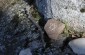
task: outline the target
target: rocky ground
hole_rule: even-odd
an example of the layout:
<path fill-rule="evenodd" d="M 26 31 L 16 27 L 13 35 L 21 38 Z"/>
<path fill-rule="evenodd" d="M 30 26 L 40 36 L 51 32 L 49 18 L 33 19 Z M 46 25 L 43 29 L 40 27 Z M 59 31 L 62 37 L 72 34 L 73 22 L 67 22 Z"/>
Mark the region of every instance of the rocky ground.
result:
<path fill-rule="evenodd" d="M 30 22 L 28 18 L 25 13 L 26 9 L 27 11 L 27 12 L 29 15 L 32 14 L 34 18 L 38 18 L 33 20 L 36 20 L 36 24 L 37 23 L 40 17 L 35 15 L 38 15 L 34 12 L 30 13 L 31 12 L 28 12 L 33 10 L 30 8 L 33 8 L 29 6 L 28 3 L 22 0 L 17 0 L 17 2 L 11 2 L 8 6 L 4 5 L 7 7 L 3 7 L 1 4 L 0 15 L 0 55 L 19 55 L 19 53 L 22 49 L 26 48 L 30 48 L 31 49 L 31 53 L 34 55 L 75 55 L 70 49 L 69 47 L 66 47 L 64 51 L 63 50 L 62 52 L 60 47 L 63 45 L 63 41 L 67 36 L 68 38 L 68 36 L 62 33 L 57 40 L 52 42 L 50 47 L 44 48 L 43 47 L 42 41 L 41 39 L 41 35 L 40 35 L 38 30 L 36 30 L 36 28 L 34 24 Z M 0 0 L 0 4 L 2 3 L 1 0 Z M 43 49 L 45 50 L 42 50 Z"/>

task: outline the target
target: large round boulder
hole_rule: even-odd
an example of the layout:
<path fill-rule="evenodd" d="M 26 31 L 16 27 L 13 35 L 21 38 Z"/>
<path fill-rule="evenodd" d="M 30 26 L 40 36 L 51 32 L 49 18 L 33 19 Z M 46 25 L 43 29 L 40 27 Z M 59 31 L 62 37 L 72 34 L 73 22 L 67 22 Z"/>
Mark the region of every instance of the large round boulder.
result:
<path fill-rule="evenodd" d="M 85 0 L 36 0 L 36 5 L 40 13 L 44 15 L 45 19 L 52 18 L 58 19 L 63 21 L 66 22 L 68 23 L 66 24 L 75 30 L 81 32 L 85 31 Z"/>

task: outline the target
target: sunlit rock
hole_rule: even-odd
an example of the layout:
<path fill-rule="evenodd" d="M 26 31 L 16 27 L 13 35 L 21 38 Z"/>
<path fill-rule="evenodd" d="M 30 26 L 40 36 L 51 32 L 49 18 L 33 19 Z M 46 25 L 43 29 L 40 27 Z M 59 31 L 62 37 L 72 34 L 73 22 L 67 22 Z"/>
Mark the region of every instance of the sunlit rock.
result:
<path fill-rule="evenodd" d="M 81 54 L 85 55 L 85 38 L 78 38 L 80 39 L 76 39 L 69 42 L 69 46 L 72 48 L 73 52 L 77 54 Z"/>
<path fill-rule="evenodd" d="M 48 20 L 44 28 L 48 35 L 51 39 L 55 39 L 56 40 L 60 33 L 61 34 L 62 33 L 65 27 L 65 25 L 59 21 L 54 19 L 49 19 L 51 20 Z"/>

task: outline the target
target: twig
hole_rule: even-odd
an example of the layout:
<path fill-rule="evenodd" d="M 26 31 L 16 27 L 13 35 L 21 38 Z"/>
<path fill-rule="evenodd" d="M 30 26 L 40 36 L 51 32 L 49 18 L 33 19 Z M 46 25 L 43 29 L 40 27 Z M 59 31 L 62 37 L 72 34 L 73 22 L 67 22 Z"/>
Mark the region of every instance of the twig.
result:
<path fill-rule="evenodd" d="M 43 38 L 43 32 L 41 28 L 33 19 L 34 19 L 31 14 L 27 14 L 27 10 L 25 8 L 25 13 L 30 21 L 37 27 L 40 32 L 41 38 L 43 44 L 43 48 L 45 46 Z"/>

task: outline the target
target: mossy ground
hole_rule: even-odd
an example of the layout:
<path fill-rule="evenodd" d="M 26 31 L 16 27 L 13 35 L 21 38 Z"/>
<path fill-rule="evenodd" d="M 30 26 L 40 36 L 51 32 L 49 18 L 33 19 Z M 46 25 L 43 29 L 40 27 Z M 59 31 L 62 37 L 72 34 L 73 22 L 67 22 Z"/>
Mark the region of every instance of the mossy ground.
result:
<path fill-rule="evenodd" d="M 63 33 L 64 35 L 69 36 L 69 34 L 74 35 L 76 35 L 76 37 L 82 37 L 83 33 L 84 32 L 79 32 L 74 30 L 73 28 L 68 26 L 68 22 L 64 21 L 60 21 L 65 24 L 65 27 Z"/>
<path fill-rule="evenodd" d="M 30 11 L 32 15 L 35 19 L 34 20 L 38 21 L 41 17 L 39 14 L 37 9 L 33 6 L 32 6 L 30 10 Z"/>
<path fill-rule="evenodd" d="M 5 9 L 10 6 L 16 4 L 16 2 L 20 1 L 18 0 L 0 0 L 0 9 Z"/>

